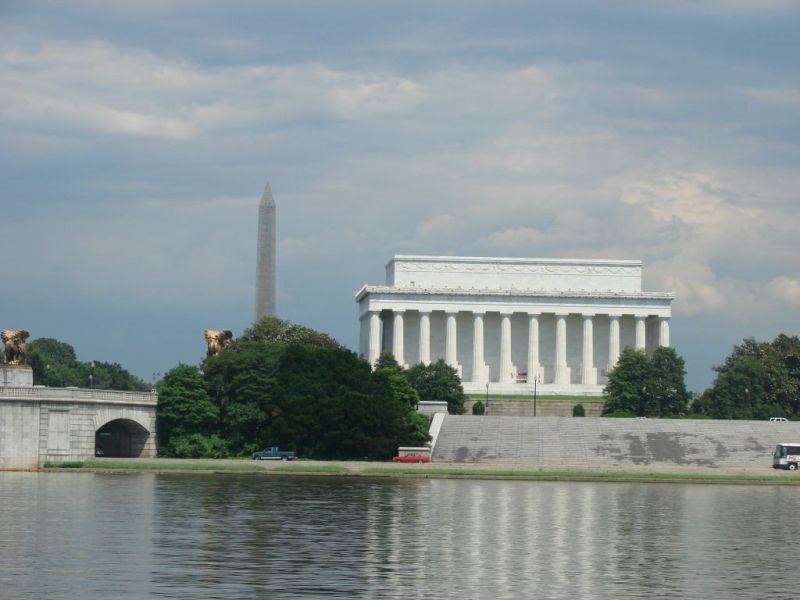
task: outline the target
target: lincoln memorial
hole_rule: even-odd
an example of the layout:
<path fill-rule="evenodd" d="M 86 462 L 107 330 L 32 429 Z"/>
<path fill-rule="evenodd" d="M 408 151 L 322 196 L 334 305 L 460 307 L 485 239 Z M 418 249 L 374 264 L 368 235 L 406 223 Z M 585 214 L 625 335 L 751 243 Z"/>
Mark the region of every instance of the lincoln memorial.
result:
<path fill-rule="evenodd" d="M 533 393 L 535 385 L 539 393 L 552 394 L 600 395 L 610 369 L 614 368 L 623 347 L 630 346 L 651 353 L 657 346 L 669 346 L 669 323 L 673 293 L 642 291 L 642 261 L 626 260 L 492 258 L 395 255 L 386 266 L 386 284 L 379 286 L 364 285 L 356 294 L 360 323 L 360 352 L 374 365 L 381 352 L 390 352 L 403 367 L 443 359 L 460 373 L 465 391 L 501 393 Z"/>

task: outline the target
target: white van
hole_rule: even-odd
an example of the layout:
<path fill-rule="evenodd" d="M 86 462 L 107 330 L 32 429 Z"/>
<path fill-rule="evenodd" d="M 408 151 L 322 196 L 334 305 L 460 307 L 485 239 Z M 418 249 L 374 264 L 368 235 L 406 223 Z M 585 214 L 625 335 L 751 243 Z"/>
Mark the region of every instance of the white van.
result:
<path fill-rule="evenodd" d="M 773 452 L 773 468 L 779 468 L 791 470 L 797 470 L 800 463 L 800 442 L 796 443 L 781 443 L 777 444 Z"/>

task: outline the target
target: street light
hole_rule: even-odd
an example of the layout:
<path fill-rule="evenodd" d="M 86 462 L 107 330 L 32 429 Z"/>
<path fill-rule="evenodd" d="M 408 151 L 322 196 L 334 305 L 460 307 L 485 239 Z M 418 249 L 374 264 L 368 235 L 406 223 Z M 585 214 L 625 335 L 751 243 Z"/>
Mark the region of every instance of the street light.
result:
<path fill-rule="evenodd" d="M 486 387 L 486 400 L 484 414 L 488 416 L 489 404 L 489 383 L 487 380 Z"/>
<path fill-rule="evenodd" d="M 91 369 L 89 376 L 89 388 L 92 389 L 93 387 L 93 371 L 95 364 L 93 360 L 90 365 Z"/>
<path fill-rule="evenodd" d="M 533 415 L 536 416 L 537 400 L 537 385 L 539 377 L 537 374 L 534 378 L 534 408 Z"/>

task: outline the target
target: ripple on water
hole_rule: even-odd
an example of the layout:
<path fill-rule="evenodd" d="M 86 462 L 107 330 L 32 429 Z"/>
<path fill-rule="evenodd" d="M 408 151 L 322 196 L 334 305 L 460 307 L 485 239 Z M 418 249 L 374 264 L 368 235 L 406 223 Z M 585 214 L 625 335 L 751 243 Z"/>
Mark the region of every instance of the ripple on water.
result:
<path fill-rule="evenodd" d="M 773 486 L 441 480 L 375 480 L 340 478 L 122 474 L 0 473 L 0 581 L 3 598 L 280 598 L 713 598 L 794 597 L 800 578 L 792 567 L 800 538 L 800 522 L 786 516 L 799 514 L 800 496 L 795 489 Z"/>

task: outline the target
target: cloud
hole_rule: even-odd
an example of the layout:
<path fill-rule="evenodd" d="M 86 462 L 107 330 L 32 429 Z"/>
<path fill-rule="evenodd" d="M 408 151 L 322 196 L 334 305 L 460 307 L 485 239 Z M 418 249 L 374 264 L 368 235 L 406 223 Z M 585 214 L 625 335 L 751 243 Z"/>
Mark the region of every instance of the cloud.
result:
<path fill-rule="evenodd" d="M 773 279 L 768 283 L 767 288 L 770 293 L 775 299 L 783 302 L 789 307 L 796 310 L 800 307 L 800 279 L 782 276 Z"/>
<path fill-rule="evenodd" d="M 14 291 L 44 297 L 52 291 L 109 308 L 217 311 L 221 305 L 251 308 L 256 204 L 266 179 L 270 180 L 278 204 L 279 294 L 287 311 L 355 340 L 351 293 L 361 284 L 381 282 L 384 262 L 394 253 L 643 259 L 646 289 L 675 291 L 676 336 L 683 314 L 724 321 L 731 333 L 751 323 L 792 329 L 797 305 L 797 241 L 800 237 L 797 89 L 786 77 L 795 49 L 796 10 L 788 0 L 628 3 L 608 7 L 586 2 L 502 3 L 488 10 L 473 3 L 456 18 L 436 3 L 415 3 L 402 14 L 383 6 L 280 3 L 218 5 L 175 0 L 122 6 L 93 2 L 90 25 L 67 4 L 19 4 L 0 25 L 0 196 L 5 206 L 6 244 L 29 249 L 11 266 Z"/>
<path fill-rule="evenodd" d="M 316 116 L 331 119 L 362 119 L 382 114 L 408 110 L 424 99 L 424 91 L 414 81 L 391 74 L 337 70 L 315 63 L 288 65 L 239 65 L 231 67 L 208 67 L 102 41 L 48 41 L 36 43 L 26 35 L 14 45 L 0 46 L 0 77 L 9 83 L 0 92 L 0 121 L 63 128 L 70 127 L 114 135 L 174 139 L 197 138 L 200 133 L 234 127 L 276 125 L 289 119 L 307 119 Z"/>

